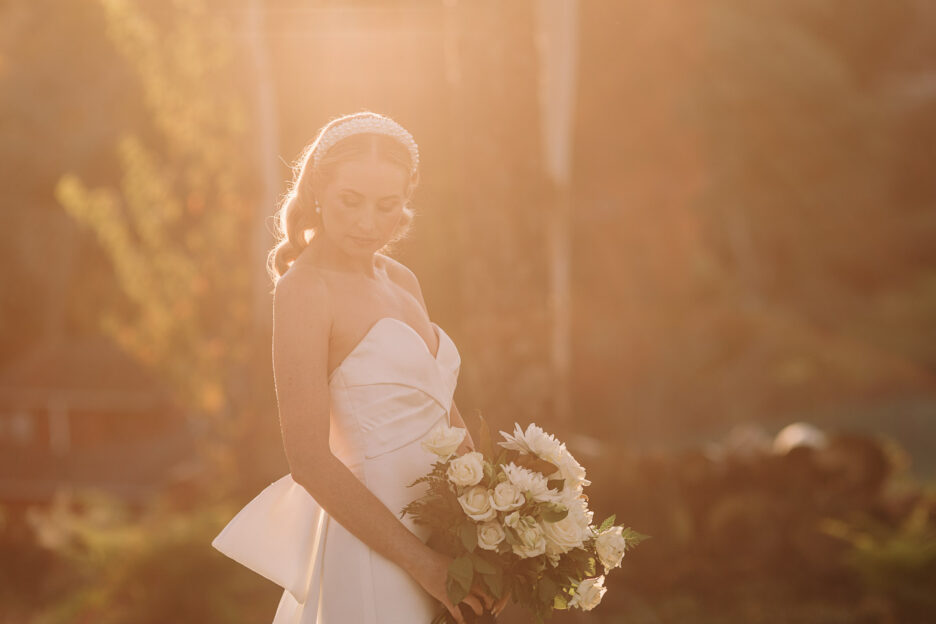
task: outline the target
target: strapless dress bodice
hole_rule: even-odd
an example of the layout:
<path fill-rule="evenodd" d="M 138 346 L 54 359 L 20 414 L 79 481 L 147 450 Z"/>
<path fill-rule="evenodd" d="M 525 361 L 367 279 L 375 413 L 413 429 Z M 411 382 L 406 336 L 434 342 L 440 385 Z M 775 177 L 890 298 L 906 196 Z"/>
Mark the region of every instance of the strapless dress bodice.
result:
<path fill-rule="evenodd" d="M 211 543 L 220 552 L 285 588 L 272 624 L 331 624 L 335 622 L 360 622 L 366 624 L 429 622 L 440 605 L 402 569 L 373 550 L 331 518 L 306 489 L 287 474 L 271 484 L 239 511 Z M 334 455 L 380 500 L 398 517 L 404 506 L 425 492 L 425 482 L 409 488 L 409 484 L 429 471 L 437 458 L 419 443 L 438 423 L 450 423 L 450 413 L 461 361 L 455 342 L 434 322 L 430 323 L 439 341 L 435 355 L 417 331 L 407 323 L 393 316 L 379 318 L 350 352 L 329 375 L 330 409 L 329 447 Z M 425 542 L 428 530 L 407 516 L 399 521 Z"/>
<path fill-rule="evenodd" d="M 430 322 L 438 340 L 437 353 L 433 355 L 422 337 L 408 324 L 394 317 L 383 317 L 372 325 L 365 335 L 329 376 L 331 402 L 330 445 L 333 452 L 355 472 L 363 459 L 373 458 L 406 445 L 429 431 L 443 415 L 447 418 L 451 407 L 460 367 L 460 355 L 453 341 L 436 323 Z"/>

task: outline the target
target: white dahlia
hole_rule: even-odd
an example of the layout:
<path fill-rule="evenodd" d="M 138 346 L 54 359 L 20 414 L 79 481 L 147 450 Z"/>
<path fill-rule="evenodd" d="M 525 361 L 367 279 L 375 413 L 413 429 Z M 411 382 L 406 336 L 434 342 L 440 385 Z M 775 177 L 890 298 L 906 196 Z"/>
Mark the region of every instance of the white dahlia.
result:
<path fill-rule="evenodd" d="M 585 478 L 585 470 L 571 454 L 563 443 L 534 423 L 530 423 L 524 432 L 516 422 L 513 435 L 503 431 L 499 432 L 506 440 L 497 443 L 504 448 L 534 455 L 557 466 L 557 470 L 546 477 L 550 479 L 561 478 L 565 480 L 565 487 L 580 492 L 584 486 L 590 485 L 590 481 Z"/>
<path fill-rule="evenodd" d="M 544 476 L 539 473 L 510 462 L 511 463 L 501 466 L 510 483 L 523 492 L 529 492 L 534 501 L 541 502 L 558 502 L 561 498 L 561 494 L 555 490 L 548 487 L 547 480 Z"/>

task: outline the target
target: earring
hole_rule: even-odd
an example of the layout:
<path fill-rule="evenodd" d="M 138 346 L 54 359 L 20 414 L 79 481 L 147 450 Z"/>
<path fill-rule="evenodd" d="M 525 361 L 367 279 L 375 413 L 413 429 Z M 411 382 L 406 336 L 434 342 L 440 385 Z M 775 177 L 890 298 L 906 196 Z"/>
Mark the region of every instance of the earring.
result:
<path fill-rule="evenodd" d="M 315 202 L 315 212 L 320 214 L 321 212 L 321 208 L 317 200 Z"/>

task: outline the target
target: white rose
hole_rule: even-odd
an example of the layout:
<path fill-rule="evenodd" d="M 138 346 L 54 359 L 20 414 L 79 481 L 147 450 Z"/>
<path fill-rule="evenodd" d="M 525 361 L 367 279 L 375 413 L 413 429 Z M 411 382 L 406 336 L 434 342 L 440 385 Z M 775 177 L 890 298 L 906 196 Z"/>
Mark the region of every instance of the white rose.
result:
<path fill-rule="evenodd" d="M 445 422 L 441 422 L 436 427 L 425 436 L 421 442 L 422 447 L 428 451 L 444 458 L 454 454 L 461 444 L 468 431 L 464 428 L 448 426 Z"/>
<path fill-rule="evenodd" d="M 600 533 L 596 539 L 596 550 L 599 558 L 605 569 L 606 573 L 611 569 L 619 566 L 624 555 L 625 551 L 626 541 L 622 534 L 623 530 L 622 526 L 614 526 Z"/>
<path fill-rule="evenodd" d="M 532 516 L 520 516 L 519 512 L 515 511 L 505 517 L 505 524 L 513 529 L 516 533 L 519 543 L 511 544 L 513 552 L 521 558 L 528 558 L 544 554 L 546 550 L 546 541 L 542 526 Z"/>
<path fill-rule="evenodd" d="M 491 493 L 492 505 L 496 510 L 507 512 L 517 509 L 523 505 L 526 501 L 525 497 L 520 489 L 507 480 L 496 485 Z"/>
<path fill-rule="evenodd" d="M 457 497 L 462 508 L 468 517 L 477 522 L 481 522 L 491 520 L 496 516 L 497 511 L 491 506 L 490 493 L 486 487 L 479 485 L 475 485 L 466 490 L 462 496 Z"/>
<path fill-rule="evenodd" d="M 484 466 L 483 455 L 479 452 L 473 451 L 464 454 L 452 460 L 449 465 L 446 474 L 449 480 L 456 485 L 461 486 L 472 486 L 478 484 L 484 475 Z"/>
<path fill-rule="evenodd" d="M 543 528 L 547 542 L 547 551 L 556 554 L 564 553 L 583 546 L 584 540 L 591 536 L 584 501 L 573 501 L 568 507 L 568 513 L 563 519 L 556 522 L 543 522 Z"/>
<path fill-rule="evenodd" d="M 544 554 L 546 549 L 546 542 L 542 528 L 538 523 L 523 528 L 517 532 L 522 543 L 512 545 L 512 549 L 515 554 L 522 558 L 528 558 L 538 556 Z"/>
<path fill-rule="evenodd" d="M 477 525 L 477 542 L 479 547 L 486 550 L 496 550 L 498 545 L 505 539 L 506 535 L 504 528 L 495 520 L 491 520 Z"/>
<path fill-rule="evenodd" d="M 603 575 L 596 578 L 590 578 L 582 580 L 579 584 L 573 597 L 569 603 L 569 607 L 577 607 L 584 611 L 588 611 L 597 606 L 600 602 L 607 589 L 603 586 L 604 578 Z"/>

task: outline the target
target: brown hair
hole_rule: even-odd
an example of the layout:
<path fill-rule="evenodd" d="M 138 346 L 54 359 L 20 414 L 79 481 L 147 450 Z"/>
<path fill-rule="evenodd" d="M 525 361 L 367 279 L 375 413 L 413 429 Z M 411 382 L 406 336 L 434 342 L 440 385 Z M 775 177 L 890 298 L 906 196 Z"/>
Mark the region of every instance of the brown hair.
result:
<path fill-rule="evenodd" d="M 313 155 L 321 139 L 329 129 L 338 124 L 353 118 L 379 115 L 368 111 L 342 116 L 332 120 L 321 129 L 314 140 L 304 148 L 299 158 L 292 166 L 293 179 L 274 216 L 276 244 L 268 254 L 267 269 L 275 284 L 317 233 L 322 224 L 321 215 L 315 211 L 315 188 L 321 188 L 332 177 L 338 164 L 365 154 L 372 153 L 390 162 L 404 166 L 411 175 L 406 193 L 407 200 L 418 183 L 419 173 L 406 146 L 395 138 L 383 134 L 367 133 L 354 134 L 338 141 L 321 157 L 318 166 L 314 166 Z M 402 218 L 396 232 L 381 251 L 387 250 L 397 241 L 405 237 L 411 228 L 415 213 L 411 207 L 404 205 Z"/>

